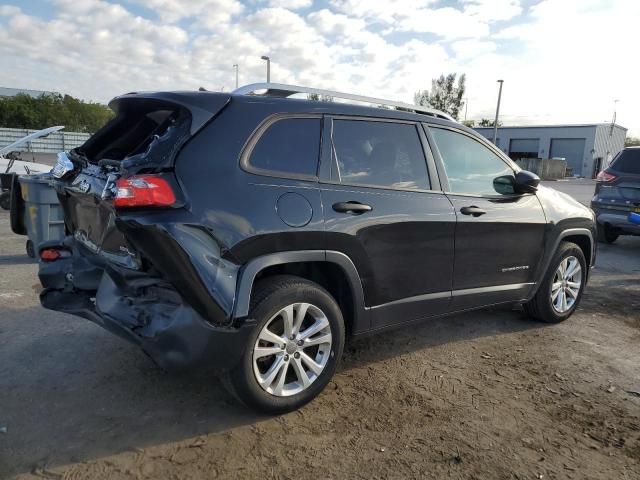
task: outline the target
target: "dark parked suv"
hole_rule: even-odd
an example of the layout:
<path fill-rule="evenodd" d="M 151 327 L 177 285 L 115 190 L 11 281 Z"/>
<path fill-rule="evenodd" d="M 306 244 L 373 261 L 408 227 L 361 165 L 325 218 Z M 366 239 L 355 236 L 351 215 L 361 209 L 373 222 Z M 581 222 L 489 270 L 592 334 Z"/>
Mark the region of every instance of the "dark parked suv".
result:
<path fill-rule="evenodd" d="M 69 236 L 61 242 L 39 245 L 42 306 L 84 317 L 137 344 L 163 368 L 205 365 L 221 370 L 230 389 L 249 406 L 274 413 L 299 407 L 320 393 L 336 370 L 346 339 L 424 319 L 504 303 L 520 303 L 532 317 L 549 323 L 565 320 L 576 310 L 596 256 L 595 225 L 592 212 L 564 194 L 539 186 L 536 176 L 520 169 L 484 138 L 435 110 L 373 99 L 372 103 L 388 103 L 386 108 L 288 98 L 297 92 L 318 93 L 313 89 L 261 83 L 229 94 L 202 92 L 136 93 L 117 97 L 110 105 L 118 115 L 81 147 L 61 155 L 54 171 Z M 364 100 L 356 95 L 318 92 L 351 100 Z"/>
<path fill-rule="evenodd" d="M 603 242 L 612 243 L 621 235 L 640 235 L 640 224 L 631 220 L 630 214 L 640 214 L 640 147 L 626 147 L 612 161 L 609 167 L 599 173 L 591 206 L 597 215 L 598 233 L 599 240 Z"/>

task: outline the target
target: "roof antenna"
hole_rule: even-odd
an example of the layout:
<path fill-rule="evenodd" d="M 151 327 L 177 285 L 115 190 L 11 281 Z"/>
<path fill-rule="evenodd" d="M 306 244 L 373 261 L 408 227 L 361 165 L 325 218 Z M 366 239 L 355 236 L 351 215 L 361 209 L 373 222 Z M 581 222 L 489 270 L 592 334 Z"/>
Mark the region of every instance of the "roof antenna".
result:
<path fill-rule="evenodd" d="M 198 91 L 204 92 L 207 91 L 204 87 L 200 86 L 202 87 L 199 87 Z"/>

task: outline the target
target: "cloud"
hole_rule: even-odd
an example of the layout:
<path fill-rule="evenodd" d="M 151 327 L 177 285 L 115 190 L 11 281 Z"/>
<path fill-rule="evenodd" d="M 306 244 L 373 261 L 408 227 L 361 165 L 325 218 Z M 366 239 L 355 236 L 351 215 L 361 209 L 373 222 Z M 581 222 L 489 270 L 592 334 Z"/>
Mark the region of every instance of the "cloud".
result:
<path fill-rule="evenodd" d="M 241 13 L 244 11 L 244 5 L 240 2 L 236 0 L 132 0 L 136 3 L 153 10 L 162 21 L 170 23 L 174 23 L 186 18 L 195 18 L 199 24 L 214 28 L 218 23 L 228 23 L 232 17 Z"/>
<path fill-rule="evenodd" d="M 493 22 L 509 20 L 521 14 L 523 11 L 520 0 L 462 0 L 464 7 L 464 14 L 474 16 L 477 20 L 493 23 Z"/>
<path fill-rule="evenodd" d="M 451 44 L 451 47 L 459 60 L 466 60 L 494 52 L 497 48 L 497 44 L 494 41 L 470 39 L 468 40 L 462 40 L 456 41 Z"/>
<path fill-rule="evenodd" d="M 269 6 L 277 8 L 284 8 L 292 10 L 306 8 L 310 7 L 313 3 L 313 0 L 269 0 Z"/>
<path fill-rule="evenodd" d="M 5 85 L 61 92 L 103 102 L 126 91 L 176 89 L 232 89 L 236 80 L 232 64 L 240 64 L 240 83 L 253 83 L 265 79 L 265 64 L 260 55 L 270 55 L 273 81 L 347 91 L 410 102 L 416 90 L 430 87 L 432 78 L 448 72 L 467 73 L 469 118 L 491 117 L 495 107 L 497 78 L 505 78 L 502 113 L 505 123 L 593 122 L 610 119 L 614 99 L 618 99 L 618 121 L 640 134 L 640 100 L 635 83 L 637 73 L 631 56 L 640 3 L 621 0 L 545 0 L 524 9 L 518 0 L 460 0 L 448 7 L 435 0 L 390 0 L 383 2 L 364 0 L 330 0 L 326 3 L 308 1 L 238 0 L 129 0 L 126 4 L 111 0 L 53 0 L 46 15 L 26 7 L 0 6 L 0 63 Z"/>

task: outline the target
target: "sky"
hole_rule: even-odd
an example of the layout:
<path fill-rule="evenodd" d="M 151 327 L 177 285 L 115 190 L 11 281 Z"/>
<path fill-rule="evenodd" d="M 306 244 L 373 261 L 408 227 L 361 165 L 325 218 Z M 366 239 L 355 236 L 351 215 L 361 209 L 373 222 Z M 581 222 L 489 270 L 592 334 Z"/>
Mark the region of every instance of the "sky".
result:
<path fill-rule="evenodd" d="M 610 122 L 615 108 L 618 123 L 630 129 L 632 135 L 640 136 L 640 67 L 635 57 L 640 0 L 52 0 L 17 0 L 0 3 L 0 86 L 55 91 L 94 101 L 105 102 L 116 95 L 132 91 L 182 89 L 234 90 L 235 79 L 234 63 L 239 65 L 240 85 L 265 81 L 266 67 L 261 55 L 271 56 L 271 81 L 317 87 L 412 102 L 415 90 L 431 88 L 431 79 L 445 73 L 467 74 L 467 119 L 494 118 L 499 78 L 504 80 L 500 121 L 507 125 Z"/>

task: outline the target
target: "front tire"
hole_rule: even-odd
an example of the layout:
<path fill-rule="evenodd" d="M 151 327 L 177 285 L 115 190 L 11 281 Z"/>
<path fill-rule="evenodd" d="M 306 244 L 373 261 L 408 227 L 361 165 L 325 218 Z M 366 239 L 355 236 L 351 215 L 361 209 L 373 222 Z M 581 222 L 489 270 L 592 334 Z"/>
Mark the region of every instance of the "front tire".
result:
<path fill-rule="evenodd" d="M 345 336 L 345 331 L 342 313 L 334 298 L 322 287 L 303 278 L 282 275 L 268 278 L 256 284 L 251 304 L 250 318 L 257 320 L 256 329 L 250 337 L 241 361 L 228 374 L 225 383 L 234 395 L 249 407 L 267 413 L 281 413 L 297 409 L 309 402 L 323 390 L 335 372 L 343 351 Z"/>
<path fill-rule="evenodd" d="M 523 305 L 526 313 L 534 319 L 548 323 L 559 323 L 570 317 L 578 306 L 586 283 L 587 266 L 583 252 L 579 246 L 570 242 L 562 242 L 555 254 L 550 264 L 547 272 L 536 294 L 532 300 Z"/>

